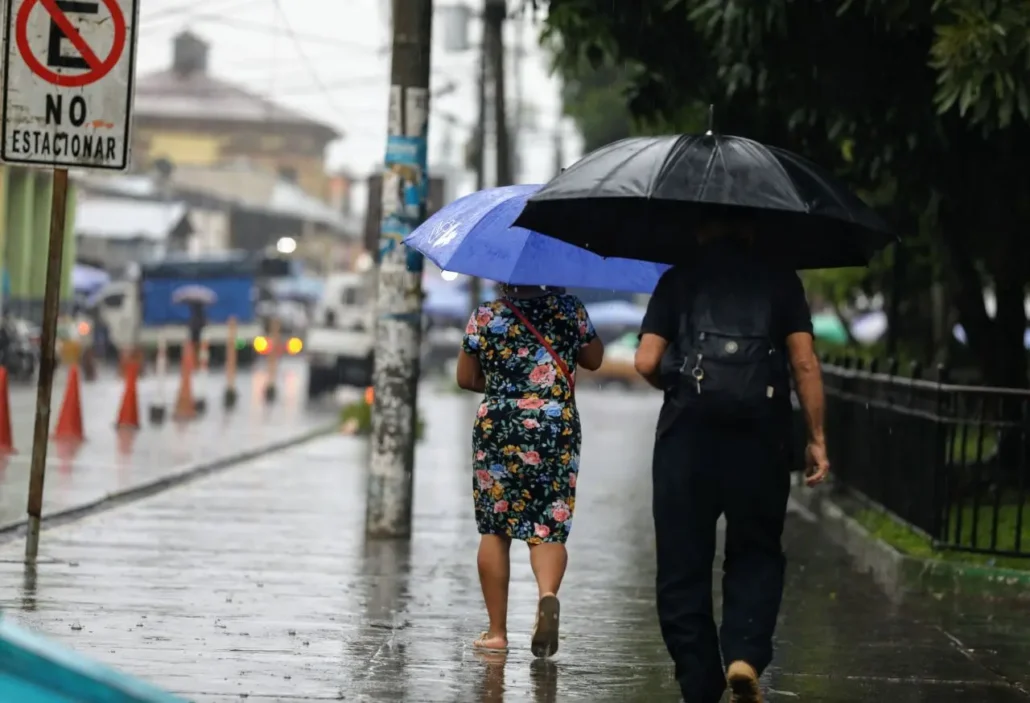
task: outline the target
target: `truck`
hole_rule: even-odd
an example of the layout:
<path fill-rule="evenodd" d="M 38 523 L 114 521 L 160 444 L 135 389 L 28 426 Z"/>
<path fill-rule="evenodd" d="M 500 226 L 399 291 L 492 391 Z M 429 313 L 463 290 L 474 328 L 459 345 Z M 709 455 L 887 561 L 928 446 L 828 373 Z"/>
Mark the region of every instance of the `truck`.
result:
<path fill-rule="evenodd" d="M 187 306 L 173 301 L 173 293 L 182 286 L 198 285 L 209 288 L 217 299 L 206 308 L 207 323 L 203 332 L 213 363 L 224 359 L 228 338 L 228 319 L 236 317 L 238 359 L 241 364 L 251 363 L 256 356 L 255 341 L 261 339 L 266 329 L 256 310 L 261 295 L 261 286 L 269 277 L 285 275 L 285 271 L 261 255 L 236 251 L 202 257 L 170 256 L 140 265 L 136 276 L 107 284 L 93 299 L 100 319 L 108 329 L 113 344 L 119 349 L 138 348 L 148 355 L 156 353 L 160 339 L 164 339 L 170 356 L 178 356 L 189 336 L 188 329 L 189 310 Z"/>
<path fill-rule="evenodd" d="M 372 385 L 376 321 L 375 302 L 377 281 L 376 270 L 372 269 L 334 274 L 328 277 L 321 296 L 311 316 L 304 345 L 308 362 L 308 398 L 315 398 L 343 386 L 366 388 Z M 421 370 L 423 374 L 445 371 L 449 362 L 456 358 L 464 333 L 466 314 L 463 310 L 456 318 L 434 324 L 427 313 L 422 316 Z"/>
<path fill-rule="evenodd" d="M 375 269 L 362 272 L 351 272 L 332 274 L 326 280 L 321 297 L 315 306 L 310 320 L 304 345 L 308 362 L 308 398 L 314 398 L 334 390 L 340 385 L 365 388 L 372 384 L 376 286 L 377 279 Z"/>

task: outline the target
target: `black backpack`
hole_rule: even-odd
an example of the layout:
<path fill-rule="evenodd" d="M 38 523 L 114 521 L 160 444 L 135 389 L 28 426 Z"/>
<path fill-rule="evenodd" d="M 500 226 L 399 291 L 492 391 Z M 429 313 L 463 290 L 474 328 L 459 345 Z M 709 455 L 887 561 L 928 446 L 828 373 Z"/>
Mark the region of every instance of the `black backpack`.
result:
<path fill-rule="evenodd" d="M 777 288 L 774 272 L 765 266 L 740 260 L 728 266 L 700 267 L 687 275 L 684 284 L 684 301 L 674 353 L 679 366 L 674 393 L 676 404 L 696 415 L 728 420 L 759 419 L 769 415 L 789 397 L 789 381 L 786 371 L 785 359 L 776 336 L 775 303 Z"/>

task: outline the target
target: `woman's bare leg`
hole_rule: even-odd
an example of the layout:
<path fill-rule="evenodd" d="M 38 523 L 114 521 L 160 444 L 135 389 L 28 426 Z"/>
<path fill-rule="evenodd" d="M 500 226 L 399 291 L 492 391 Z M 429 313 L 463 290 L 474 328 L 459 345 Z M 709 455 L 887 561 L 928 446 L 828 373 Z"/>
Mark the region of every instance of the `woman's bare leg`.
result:
<path fill-rule="evenodd" d="M 529 546 L 530 552 L 530 561 L 538 586 L 539 596 L 557 595 L 567 567 L 568 557 L 565 545 L 561 543 L 543 543 Z"/>
<path fill-rule="evenodd" d="M 567 565 L 567 553 L 564 543 L 544 543 L 530 546 L 530 560 L 538 585 L 539 597 L 534 629 L 531 640 L 531 650 L 535 657 L 549 657 L 557 652 L 559 643 L 559 615 L 560 607 L 556 595 L 560 587 Z"/>
<path fill-rule="evenodd" d="M 489 628 L 486 635 L 477 643 L 486 648 L 501 648 L 507 646 L 507 614 L 510 571 L 510 538 L 495 535 L 482 535 L 477 560 L 479 575 L 485 603 L 489 619 Z"/>

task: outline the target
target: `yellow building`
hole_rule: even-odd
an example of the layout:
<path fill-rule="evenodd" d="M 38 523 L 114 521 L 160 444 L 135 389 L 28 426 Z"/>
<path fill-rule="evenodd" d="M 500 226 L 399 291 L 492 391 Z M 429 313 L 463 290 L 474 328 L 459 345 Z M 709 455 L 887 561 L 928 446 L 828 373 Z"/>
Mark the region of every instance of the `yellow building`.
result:
<path fill-rule="evenodd" d="M 342 135 L 335 129 L 210 75 L 208 68 L 209 47 L 203 40 L 189 32 L 182 32 L 173 39 L 173 61 L 169 69 L 137 78 L 136 89 L 133 144 L 133 168 L 138 171 L 153 169 L 162 159 L 174 166 L 211 167 L 244 162 L 298 184 L 307 193 L 323 200 L 329 197 L 329 179 L 323 167 L 327 145 Z"/>

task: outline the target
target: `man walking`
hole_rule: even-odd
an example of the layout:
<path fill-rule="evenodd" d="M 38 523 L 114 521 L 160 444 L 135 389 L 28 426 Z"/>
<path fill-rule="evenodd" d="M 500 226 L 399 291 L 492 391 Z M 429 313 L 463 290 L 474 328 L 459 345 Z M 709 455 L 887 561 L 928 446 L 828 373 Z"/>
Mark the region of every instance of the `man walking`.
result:
<path fill-rule="evenodd" d="M 757 679 L 772 660 L 772 639 L 782 596 L 785 562 L 780 540 L 785 520 L 791 462 L 790 371 L 807 424 L 806 481 L 810 486 L 822 481 L 829 471 L 823 427 L 823 392 L 819 364 L 814 350 L 810 312 L 798 274 L 769 266 L 752 253 L 753 230 L 747 220 L 708 222 L 698 234 L 699 252 L 695 265 L 670 269 L 660 280 L 647 309 L 635 362 L 638 373 L 666 395 L 657 428 L 653 462 L 653 505 L 657 550 L 657 605 L 661 629 L 686 703 L 718 703 L 729 682 L 732 702 L 759 703 L 762 699 Z M 712 573 L 716 544 L 716 524 L 720 515 L 726 516 L 722 627 L 717 631 L 713 612 Z"/>

